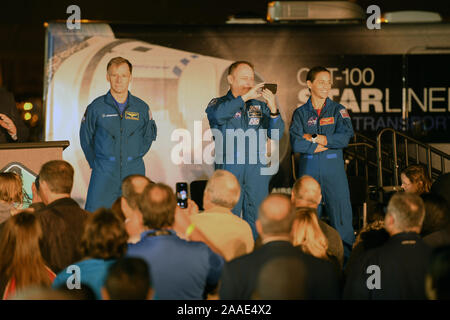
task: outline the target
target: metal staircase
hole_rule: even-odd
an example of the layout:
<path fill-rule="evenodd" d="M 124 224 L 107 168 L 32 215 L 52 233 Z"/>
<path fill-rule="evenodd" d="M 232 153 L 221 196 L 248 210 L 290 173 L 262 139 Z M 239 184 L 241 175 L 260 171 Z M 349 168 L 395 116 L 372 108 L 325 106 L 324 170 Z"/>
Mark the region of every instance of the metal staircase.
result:
<path fill-rule="evenodd" d="M 450 170 L 450 155 L 394 129 L 390 128 L 385 128 L 378 133 L 376 140 L 365 136 L 359 133 L 355 134 L 348 146 L 344 151 L 344 156 L 354 214 L 354 225 L 356 230 L 367 223 L 367 206 L 373 205 L 386 204 L 392 192 L 401 190 L 400 183 L 400 172 L 409 165 L 415 163 L 425 165 L 432 180 Z"/>

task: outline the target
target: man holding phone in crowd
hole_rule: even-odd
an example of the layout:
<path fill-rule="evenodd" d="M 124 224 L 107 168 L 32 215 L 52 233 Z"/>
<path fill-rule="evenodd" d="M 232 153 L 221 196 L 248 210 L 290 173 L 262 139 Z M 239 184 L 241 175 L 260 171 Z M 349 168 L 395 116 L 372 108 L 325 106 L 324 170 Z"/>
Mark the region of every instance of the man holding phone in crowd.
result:
<path fill-rule="evenodd" d="M 235 215 L 240 216 L 251 225 L 254 238 L 258 237 L 254 222 L 257 218 L 259 205 L 268 194 L 268 187 L 271 176 L 262 174 L 260 170 L 266 166 L 260 160 L 266 153 L 266 143 L 262 144 L 261 141 L 267 142 L 267 138 L 279 140 L 284 133 L 284 123 L 276 106 L 274 93 L 265 87 L 265 83 L 254 85 L 254 66 L 248 61 L 238 61 L 229 66 L 227 80 L 231 88 L 225 96 L 213 99 L 207 107 L 206 111 L 211 129 L 216 129 L 214 133 L 216 158 L 215 169 L 224 169 L 234 174 L 240 183 L 242 192 L 238 202 L 232 210 Z M 228 149 L 226 139 L 234 139 L 233 150 Z M 240 144 L 241 133 L 244 137 L 244 148 L 239 148 Z M 272 136 L 273 130 L 279 130 L 277 135 Z M 216 137 L 217 133 L 221 133 L 221 140 Z M 267 102 L 256 100 L 261 97 Z M 252 142 L 252 137 L 257 139 Z M 222 145 L 217 142 L 221 141 Z"/>

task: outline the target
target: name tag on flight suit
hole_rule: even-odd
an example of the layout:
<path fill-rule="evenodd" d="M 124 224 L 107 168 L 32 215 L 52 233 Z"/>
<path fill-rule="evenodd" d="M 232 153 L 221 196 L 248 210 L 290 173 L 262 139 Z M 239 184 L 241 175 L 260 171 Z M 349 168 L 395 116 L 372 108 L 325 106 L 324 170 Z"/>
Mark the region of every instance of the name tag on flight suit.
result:
<path fill-rule="evenodd" d="M 334 124 L 334 117 L 326 117 L 328 118 L 324 118 L 320 119 L 320 126 Z"/>

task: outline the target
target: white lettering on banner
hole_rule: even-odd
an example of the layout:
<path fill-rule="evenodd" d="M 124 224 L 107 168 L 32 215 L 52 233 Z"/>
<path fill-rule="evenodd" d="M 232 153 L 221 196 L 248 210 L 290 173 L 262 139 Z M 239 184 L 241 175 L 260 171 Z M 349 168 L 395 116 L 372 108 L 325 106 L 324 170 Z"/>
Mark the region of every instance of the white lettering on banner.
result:
<path fill-rule="evenodd" d="M 387 88 L 383 89 L 375 88 L 359 88 L 360 98 L 358 101 L 355 92 L 359 89 L 351 88 L 345 88 L 341 91 L 337 88 L 330 89 L 329 98 L 340 103 L 353 113 L 370 113 L 374 111 L 376 113 L 398 113 L 402 112 L 402 108 L 398 107 L 391 107 L 390 98 L 391 91 Z M 402 89 L 402 100 L 411 113 L 413 109 L 433 113 L 444 113 L 450 110 L 450 88 L 440 87 L 432 87 L 428 88 L 423 88 L 423 92 L 420 96 L 412 88 Z M 302 105 L 307 102 L 310 96 L 309 88 L 304 88 L 299 90 L 298 96 L 299 104 Z M 406 91 L 408 98 L 406 101 Z"/>
<path fill-rule="evenodd" d="M 369 112 L 369 108 L 370 106 L 374 106 L 376 114 L 377 113 L 382 113 L 383 111 L 383 102 L 382 104 L 383 95 L 382 91 L 380 89 L 372 88 L 371 89 L 367 88 L 363 88 L 362 90 L 361 88 L 361 112 L 365 113 Z"/>
<path fill-rule="evenodd" d="M 433 94 L 436 91 L 441 91 L 445 92 L 446 90 L 447 89 L 442 87 L 440 88 L 429 88 L 429 108 L 430 112 L 446 112 L 446 109 L 444 108 L 437 108 L 433 109 L 433 101 L 441 101 L 445 102 L 445 97 L 434 97 Z"/>
<path fill-rule="evenodd" d="M 278 129 L 271 129 L 270 133 L 271 139 L 268 138 L 267 129 L 250 130 L 236 129 L 226 129 L 226 164 L 261 164 L 261 175 L 273 175 L 278 171 L 279 165 L 279 142 L 280 134 Z M 172 132 L 171 137 L 171 141 L 178 142 L 171 150 L 171 159 L 173 163 L 177 165 L 184 164 L 192 164 L 192 146 L 194 146 L 194 164 L 200 164 L 204 163 L 209 164 L 223 164 L 223 144 L 224 138 L 221 131 L 215 128 L 207 130 L 203 133 L 202 121 L 194 121 L 194 140 L 192 144 L 191 132 L 186 129 L 177 129 Z M 203 142 L 211 142 L 205 147 L 203 147 Z M 270 147 L 270 151 L 265 149 Z M 262 150 L 266 150 L 265 154 Z M 215 154 L 213 157 L 213 150 Z"/>
<path fill-rule="evenodd" d="M 360 109 L 355 96 L 353 89 L 349 88 L 345 88 L 343 91 L 340 102 L 339 103 L 343 105 L 349 110 L 355 113 L 360 113 Z"/>

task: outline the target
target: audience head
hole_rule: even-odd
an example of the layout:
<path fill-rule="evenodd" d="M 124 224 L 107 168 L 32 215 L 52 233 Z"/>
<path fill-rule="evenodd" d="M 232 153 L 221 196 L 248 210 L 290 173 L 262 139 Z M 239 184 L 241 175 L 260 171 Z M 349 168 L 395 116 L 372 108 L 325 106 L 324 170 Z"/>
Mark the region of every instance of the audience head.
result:
<path fill-rule="evenodd" d="M 294 246 L 298 246 L 306 253 L 321 259 L 327 259 L 328 242 L 319 225 L 316 209 L 305 207 L 296 208 L 296 213 L 292 231 L 293 243 Z"/>
<path fill-rule="evenodd" d="M 151 299 L 153 292 L 151 282 L 151 277 L 149 272 L 149 268 L 146 262 L 140 258 L 123 258 L 116 261 L 109 269 L 102 292 L 103 298 L 106 300 L 147 300 Z"/>
<path fill-rule="evenodd" d="M 171 228 L 174 223 L 176 204 L 176 198 L 172 189 L 168 186 L 162 183 L 153 184 L 147 185 L 140 196 L 138 204 L 139 209 L 143 216 L 144 225 L 151 229 Z"/>
<path fill-rule="evenodd" d="M 402 187 L 407 193 L 413 193 L 419 195 L 430 192 L 431 184 L 431 180 L 428 175 L 427 170 L 425 166 L 420 164 L 413 165 L 409 165 L 406 169 L 402 171 L 401 175 Z"/>
<path fill-rule="evenodd" d="M 13 172 L 0 172 L 0 202 L 2 201 L 11 204 L 16 203 L 21 204 L 23 200 L 22 180 L 21 176 Z"/>
<path fill-rule="evenodd" d="M 117 259 L 121 257 L 126 253 L 128 236 L 123 223 L 111 210 L 102 208 L 99 209 L 88 217 L 82 237 L 81 242 L 81 250 L 83 256 L 96 259 Z"/>
<path fill-rule="evenodd" d="M 267 237 L 277 236 L 281 236 L 290 238 L 293 221 L 295 216 L 289 197 L 282 194 L 271 194 L 261 203 L 259 210 L 259 216 L 256 225 L 257 230 L 263 240 Z"/>
<path fill-rule="evenodd" d="M 388 204 L 387 211 L 385 218 L 385 228 L 391 236 L 403 232 L 411 232 L 420 233 L 425 214 L 425 210 L 423 200 L 415 194 L 409 193 L 396 193 L 391 198 Z"/>
<path fill-rule="evenodd" d="M 424 202 L 425 208 L 425 217 L 423 223 L 421 235 L 424 236 L 443 229 L 449 224 L 450 220 L 450 209 L 445 199 L 439 195 L 430 193 L 421 195 Z"/>
<path fill-rule="evenodd" d="M 138 206 L 139 198 L 146 186 L 154 183 L 150 179 L 142 175 L 136 175 L 131 175 L 125 178 L 122 182 L 122 209 L 125 214 L 131 210 L 138 210 Z"/>
<path fill-rule="evenodd" d="M 450 300 L 450 246 L 446 246 L 438 248 L 433 251 L 428 269 L 425 280 L 425 288 L 428 299 L 433 300 Z"/>
<path fill-rule="evenodd" d="M 255 292 L 253 294 L 253 299 L 258 300 L 302 300 L 307 298 L 306 293 L 307 274 L 306 273 L 305 266 L 301 260 L 294 257 L 278 257 L 280 258 L 271 259 L 263 265 L 259 273 Z"/>
<path fill-rule="evenodd" d="M 320 185 L 315 179 L 307 175 L 305 175 L 296 180 L 293 186 L 291 195 L 291 199 L 295 207 L 306 207 L 317 208 L 320 203 L 322 198 Z"/>
<path fill-rule="evenodd" d="M 0 239 L 0 251 L 2 255 L 0 262 L 0 278 L 7 279 L 15 278 L 16 284 L 16 290 L 32 286 L 50 286 L 51 284 L 48 271 L 46 270 L 45 263 L 40 250 L 39 242 L 42 237 L 42 231 L 40 223 L 34 214 L 26 212 L 22 212 L 13 216 L 6 221 L 3 228 Z"/>
<path fill-rule="evenodd" d="M 213 207 L 218 206 L 227 208 L 231 210 L 236 205 L 239 200 L 240 196 L 240 185 L 238 181 L 234 175 L 228 171 L 224 170 L 216 170 L 207 183 L 205 189 L 203 200 L 203 205 L 206 211 Z"/>
<path fill-rule="evenodd" d="M 123 180 L 122 184 L 121 211 L 124 217 L 125 225 L 127 231 L 129 235 L 129 242 L 136 242 L 140 240 L 140 235 L 144 230 L 143 218 L 138 206 L 139 198 L 147 185 L 155 183 L 143 175 L 131 175 Z M 118 212 L 117 208 L 113 211 Z"/>
<path fill-rule="evenodd" d="M 73 186 L 74 170 L 70 163 L 63 160 L 52 160 L 43 165 L 39 173 L 39 194 L 42 200 L 46 204 L 50 203 L 58 198 L 65 197 L 69 197 Z"/>
<path fill-rule="evenodd" d="M 366 226 L 361 229 L 356 237 L 353 247 L 354 248 L 360 244 L 364 245 L 363 246 L 364 250 L 367 250 L 378 247 L 385 243 L 389 238 L 389 234 L 385 228 L 384 220 L 376 220 L 366 225 Z"/>

